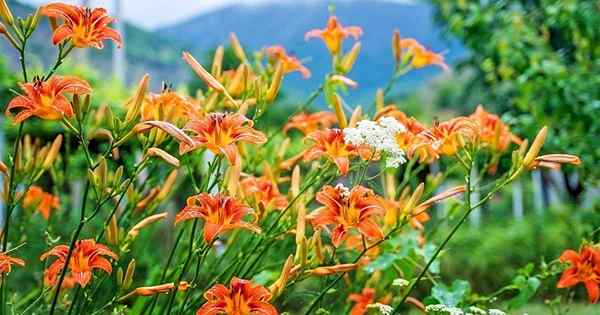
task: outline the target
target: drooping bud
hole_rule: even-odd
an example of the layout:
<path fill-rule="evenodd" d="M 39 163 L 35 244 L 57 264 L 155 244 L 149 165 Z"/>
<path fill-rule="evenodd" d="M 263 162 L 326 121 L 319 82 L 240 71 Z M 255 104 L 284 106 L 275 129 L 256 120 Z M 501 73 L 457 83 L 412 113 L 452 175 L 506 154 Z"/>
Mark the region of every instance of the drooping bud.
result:
<path fill-rule="evenodd" d="M 147 154 L 148 157 L 158 157 L 176 168 L 180 168 L 180 164 L 179 160 L 167 152 L 159 148 L 153 147 L 148 149 Z"/>
<path fill-rule="evenodd" d="M 153 223 L 161 220 L 167 217 L 168 212 L 164 212 L 156 214 L 155 214 L 145 218 L 138 223 L 134 226 L 128 231 L 127 236 L 128 238 L 135 239 L 139 234 L 140 230 L 149 225 Z"/>
<path fill-rule="evenodd" d="M 236 105 L 236 102 L 231 96 L 220 82 L 207 71 L 204 68 L 191 54 L 187 52 L 183 52 L 182 57 L 186 62 L 198 76 L 198 77 L 204 81 L 206 85 L 218 92 L 223 93 L 229 101 Z"/>
<path fill-rule="evenodd" d="M 294 266 L 294 260 L 291 254 L 287 259 L 283 266 L 281 273 L 278 279 L 268 288 L 272 295 L 272 298 L 276 298 L 282 293 L 286 286 L 290 278 L 293 277 L 292 271 Z"/>
<path fill-rule="evenodd" d="M 340 264 L 332 266 L 322 267 L 318 267 L 307 271 L 307 273 L 318 276 L 325 276 L 334 274 L 339 273 L 343 273 L 348 272 L 354 270 L 358 268 L 358 264 L 354 263 L 348 263 L 346 264 Z"/>

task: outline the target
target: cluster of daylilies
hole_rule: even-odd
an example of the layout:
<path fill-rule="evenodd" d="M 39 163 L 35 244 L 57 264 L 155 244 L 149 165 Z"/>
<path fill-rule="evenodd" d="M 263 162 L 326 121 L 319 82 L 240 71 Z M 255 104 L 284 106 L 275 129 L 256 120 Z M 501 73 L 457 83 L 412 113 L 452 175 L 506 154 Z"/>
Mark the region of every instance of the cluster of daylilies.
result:
<path fill-rule="evenodd" d="M 102 48 L 105 39 L 121 46 L 121 35 L 109 26 L 114 20 L 101 8 L 92 9 L 60 3 L 46 4 L 26 19 L 14 18 L 5 1 L 1 0 L 1 33 L 19 53 L 23 76 L 15 97 L 6 105 L 6 116 L 17 138 L 0 169 L 3 179 L 4 215 L 0 255 L 1 293 L 0 314 L 125 314 L 313 314 L 396 314 L 414 308 L 423 311 L 440 309 L 423 304 L 427 278 L 440 253 L 471 212 L 524 172 L 539 167 L 559 168 L 564 164 L 580 165 L 579 157 L 566 154 L 539 155 L 548 130 L 544 127 L 530 145 L 512 133 L 500 118 L 479 106 L 473 114 L 425 124 L 384 101 L 394 82 L 409 71 L 434 64 L 446 69 L 443 56 L 429 50 L 415 40 L 393 33 L 392 52 L 396 65 L 389 85 L 377 92 L 373 107 L 351 107 L 342 99 L 344 89 L 358 86 L 349 76 L 360 49 L 359 41 L 345 53 L 342 43 L 348 36 L 358 40 L 363 32 L 359 26 L 344 27 L 335 16 L 330 17 L 325 28 L 308 31 L 305 39 L 322 38 L 332 58 L 332 69 L 318 89 L 296 107 L 286 126 L 260 130 L 263 114 L 275 103 L 285 75 L 296 72 L 309 79 L 311 71 L 281 46 L 273 45 L 249 56 L 233 33 L 230 42 L 240 65 L 233 69 L 223 69 L 224 47 L 217 48 L 209 70 L 184 51 L 183 59 L 206 85 L 206 89 L 181 93 L 164 83 L 161 91 L 149 92 L 149 75 L 143 76 L 131 98 L 118 108 L 95 105 L 93 87 L 81 78 L 54 74 L 73 49 Z M 590 293 L 590 301 L 597 302 L 600 277 L 600 251 L 592 245 L 585 245 L 580 252 L 566 251 L 559 261 L 569 263 L 558 287 L 569 287 L 583 280 Z M 51 43 L 58 48 L 57 62 L 44 73 L 32 74 L 27 65 L 26 43 L 42 18 L 47 17 L 53 32 Z M 453 197 L 462 214 L 441 244 L 432 244 L 424 232 L 431 207 Z M 52 143 L 27 134 L 28 124 L 53 124 L 61 130 Z M 420 253 L 405 266 L 382 264 L 384 256 L 401 251 Z M 329 107 L 329 111 L 310 112 L 310 108 L 321 94 Z M 81 187 L 75 194 L 68 194 L 60 183 L 77 181 Z M 510 168 L 498 174 L 501 159 L 510 159 Z M 45 227 L 30 224 L 40 215 L 47 223 Z M 471 203 L 474 190 L 484 195 L 475 205 Z M 42 243 L 46 249 L 29 254 Z M 440 189 L 450 182 L 454 188 Z"/>

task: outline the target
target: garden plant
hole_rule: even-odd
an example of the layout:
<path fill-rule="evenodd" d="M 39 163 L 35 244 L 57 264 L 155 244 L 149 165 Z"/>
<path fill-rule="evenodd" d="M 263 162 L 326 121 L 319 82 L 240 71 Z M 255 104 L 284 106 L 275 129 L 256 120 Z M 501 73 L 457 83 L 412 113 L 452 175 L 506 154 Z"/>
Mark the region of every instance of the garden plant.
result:
<path fill-rule="evenodd" d="M 14 17 L 5 0 L 0 0 L 1 34 L 19 55 L 19 82 L 4 109 L 8 127 L 14 135 L 1 164 L 3 210 L 0 256 L 0 314 L 228 314 L 232 315 L 317 314 L 503 314 L 531 299 L 542 282 L 556 288 L 569 301 L 573 288 L 586 287 L 590 304 L 600 299 L 600 247 L 591 240 L 581 240 L 581 248 L 569 249 L 552 261 L 525 266 L 512 282 L 492 293 L 472 292 L 469 283 L 458 279 L 446 286 L 440 274 L 440 261 L 450 251 L 470 249 L 448 247 L 469 216 L 514 180 L 536 168 L 578 167 L 582 160 L 565 152 L 546 152 L 544 146 L 549 128 L 539 125 L 537 136 L 527 139 L 511 132 L 510 126 L 480 105 L 472 103 L 472 114 L 441 121 L 434 118 L 422 122 L 403 111 L 401 106 L 386 103 L 386 96 L 406 73 L 430 66 L 450 71 L 442 54 L 431 51 L 413 38 L 402 38 L 398 31 L 391 34 L 390 58 L 395 60 L 392 78 L 364 107 L 343 98 L 347 89 L 359 88 L 360 78 L 353 78 L 351 70 L 360 53 L 362 30 L 359 26 L 346 26 L 332 14 L 324 27 L 306 32 L 307 45 L 326 44 L 332 69 L 306 100 L 294 100 L 293 112 L 284 126 L 272 126 L 267 115 L 277 104 L 284 77 L 296 74 L 310 80 L 310 70 L 281 46 L 273 45 L 250 54 L 232 33 L 230 45 L 240 66 L 223 70 L 224 47 L 218 47 L 209 66 L 204 66 L 188 52 L 182 52 L 181 67 L 190 67 L 204 85 L 198 91 L 185 91 L 163 82 L 161 90 L 150 90 L 150 75 L 143 75 L 126 100 L 110 100 L 122 106 L 109 106 L 94 99 L 94 87 L 83 79 L 59 70 L 77 49 L 102 49 L 106 41 L 121 46 L 121 34 L 111 27 L 113 19 L 104 8 L 89 8 L 60 3 L 48 3 L 26 18 Z M 29 66 L 28 41 L 42 19 L 47 19 L 53 31 L 47 43 L 57 48 L 56 61 L 44 70 Z M 433 222 L 430 211 L 442 202 L 451 209 L 447 217 Z M 432 233 L 441 222 L 451 226 L 434 239 Z M 329 109 L 315 112 L 313 104 L 322 98 Z M 50 140 L 38 130 L 53 130 Z M 354 41 L 349 50 L 343 42 Z"/>

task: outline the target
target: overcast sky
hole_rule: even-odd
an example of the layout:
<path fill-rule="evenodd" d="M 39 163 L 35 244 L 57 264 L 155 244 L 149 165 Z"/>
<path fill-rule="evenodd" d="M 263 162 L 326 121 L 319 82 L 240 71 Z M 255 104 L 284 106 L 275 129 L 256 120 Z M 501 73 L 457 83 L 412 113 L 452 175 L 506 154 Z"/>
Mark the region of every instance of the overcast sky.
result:
<path fill-rule="evenodd" d="M 275 1 L 279 2 L 284 1 L 328 1 L 326 0 L 121 0 L 123 7 L 123 13 L 126 20 L 142 27 L 150 29 L 165 25 L 172 24 L 198 14 L 225 7 L 234 4 L 257 5 Z M 108 8 L 110 12 L 113 7 L 114 0 L 89 0 L 92 6 L 102 6 Z M 57 1 L 39 0 L 20 0 L 24 2 L 37 5 Z M 62 2 L 80 4 L 85 0 L 58 0 Z M 383 1 L 410 2 L 414 0 L 385 0 Z"/>

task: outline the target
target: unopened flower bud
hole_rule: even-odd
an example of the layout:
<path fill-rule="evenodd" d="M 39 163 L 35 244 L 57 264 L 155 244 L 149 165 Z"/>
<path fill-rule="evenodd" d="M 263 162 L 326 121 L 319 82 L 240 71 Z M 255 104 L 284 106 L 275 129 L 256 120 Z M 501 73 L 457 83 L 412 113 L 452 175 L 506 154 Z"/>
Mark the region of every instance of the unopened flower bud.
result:
<path fill-rule="evenodd" d="M 14 19 L 11 11 L 7 4 L 6 0 L 0 0 L 0 16 L 5 23 L 11 25 L 13 25 L 14 21 Z"/>
<path fill-rule="evenodd" d="M 133 99 L 133 103 L 127 112 L 125 121 L 128 122 L 134 121 L 138 116 L 140 114 L 142 105 L 145 98 L 146 93 L 148 89 L 150 76 L 147 74 L 145 74 L 140 81 L 137 88 L 136 93 Z"/>
<path fill-rule="evenodd" d="M 51 168 L 59 153 L 63 138 L 62 134 L 59 134 L 54 140 L 46 156 L 42 165 L 42 168 L 46 170 Z"/>
<path fill-rule="evenodd" d="M 343 101 L 339 95 L 335 94 L 334 94 L 332 99 L 333 105 L 332 103 L 337 118 L 340 129 L 343 129 L 347 127 L 347 122 L 345 114 L 343 108 Z"/>
<path fill-rule="evenodd" d="M 280 62 L 278 62 L 270 84 L 269 88 L 265 97 L 266 102 L 271 102 L 275 99 L 278 94 L 283 78 L 283 64 Z"/>
<path fill-rule="evenodd" d="M 230 36 L 231 46 L 235 55 L 243 62 L 247 61 L 247 58 L 243 48 L 238 39 L 235 33 L 230 33 Z"/>
<path fill-rule="evenodd" d="M 341 62 L 340 69 L 343 73 L 347 73 L 351 71 L 357 58 L 361 48 L 361 44 L 362 43 L 358 42 L 353 45 L 353 46 L 349 52 L 344 56 Z"/>
<path fill-rule="evenodd" d="M 535 138 L 530 147 L 523 160 L 523 164 L 527 167 L 529 167 L 529 166 L 538 155 L 545 141 L 545 139 L 547 135 L 547 128 L 545 125 L 538 133 Z"/>
<path fill-rule="evenodd" d="M 224 50 L 223 46 L 218 46 L 218 47 L 215 51 L 211 70 L 211 74 L 215 77 L 217 77 L 217 78 L 221 76 L 223 59 L 224 54 Z"/>

